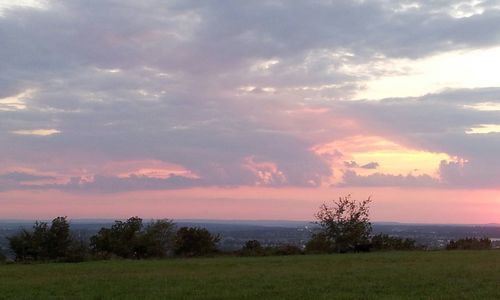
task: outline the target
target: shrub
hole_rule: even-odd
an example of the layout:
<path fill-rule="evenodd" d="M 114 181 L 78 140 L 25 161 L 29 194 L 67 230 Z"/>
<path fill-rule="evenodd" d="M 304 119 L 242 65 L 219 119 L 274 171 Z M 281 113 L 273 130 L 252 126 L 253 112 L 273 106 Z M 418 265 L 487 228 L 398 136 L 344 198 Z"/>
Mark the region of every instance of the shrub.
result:
<path fill-rule="evenodd" d="M 256 240 L 248 240 L 239 252 L 239 254 L 247 256 L 260 256 L 265 254 L 262 246 L 260 242 Z"/>
<path fill-rule="evenodd" d="M 298 246 L 290 244 L 285 244 L 287 245 L 281 245 L 276 247 L 272 247 L 270 250 L 272 251 L 270 251 L 272 255 L 295 255 L 304 254 L 303 252 Z"/>
<path fill-rule="evenodd" d="M 460 239 L 456 240 L 451 240 L 446 247 L 447 250 L 480 250 L 491 249 L 492 247 L 492 243 L 490 239 L 488 238 L 471 238 L 468 237 Z"/>
<path fill-rule="evenodd" d="M 371 246 L 373 250 L 413 250 L 417 249 L 416 245 L 414 240 L 407 238 L 394 237 L 389 235 L 380 233 L 380 234 L 373 236 L 371 240 Z"/>
<path fill-rule="evenodd" d="M 86 261 L 89 257 L 89 249 L 87 244 L 83 241 L 79 241 L 73 238 L 70 244 L 67 249 L 66 254 L 63 260 L 65 262 L 79 262 Z"/>
<path fill-rule="evenodd" d="M 323 231 L 312 235 L 311 239 L 306 243 L 306 245 L 305 249 L 306 253 L 316 254 L 325 253 L 329 253 L 333 252 L 333 244 L 332 242 Z"/>

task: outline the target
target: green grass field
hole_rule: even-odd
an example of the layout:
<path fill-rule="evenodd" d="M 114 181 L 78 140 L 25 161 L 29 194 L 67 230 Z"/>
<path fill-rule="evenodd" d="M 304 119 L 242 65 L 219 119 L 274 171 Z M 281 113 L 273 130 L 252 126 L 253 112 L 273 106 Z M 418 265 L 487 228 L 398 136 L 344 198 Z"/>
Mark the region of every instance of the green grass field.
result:
<path fill-rule="evenodd" d="M 435 252 L 398 252 L 269 257 L 257 257 L 253 258 L 233 257 L 132 261 L 102 261 L 73 264 L 54 263 L 25 265 L 16 264 L 0 265 L 0 298 L 5 299 L 216 299 L 500 299 L 500 251 L 439 251 Z"/>

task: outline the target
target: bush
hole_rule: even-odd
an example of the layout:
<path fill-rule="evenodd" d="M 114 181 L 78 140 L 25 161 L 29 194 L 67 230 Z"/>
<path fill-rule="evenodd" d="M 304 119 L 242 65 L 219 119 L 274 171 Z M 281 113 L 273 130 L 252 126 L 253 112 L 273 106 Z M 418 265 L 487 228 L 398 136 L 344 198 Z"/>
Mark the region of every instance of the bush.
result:
<path fill-rule="evenodd" d="M 248 240 L 239 252 L 239 254 L 246 256 L 261 256 L 265 254 L 264 249 L 259 241 L 255 240 Z"/>
<path fill-rule="evenodd" d="M 208 230 L 204 228 L 192 227 L 181 227 L 177 232 L 175 240 L 175 254 L 182 256 L 192 257 L 193 256 L 203 256 L 215 253 L 217 250 L 216 244 L 220 241 L 220 237 L 218 235 L 214 236 Z"/>
<path fill-rule="evenodd" d="M 492 243 L 490 239 L 488 238 L 470 238 L 466 237 L 466 238 L 459 239 L 455 241 L 451 240 L 446 247 L 447 250 L 484 250 L 491 249 L 492 247 Z"/>
<path fill-rule="evenodd" d="M 63 260 L 65 262 L 79 262 L 86 261 L 89 257 L 89 249 L 87 244 L 83 241 L 77 241 L 76 239 L 72 239 L 72 240 L 66 252 L 66 254 Z"/>
<path fill-rule="evenodd" d="M 414 240 L 407 238 L 403 238 L 390 236 L 386 234 L 381 233 L 372 237 L 371 242 L 371 246 L 373 250 L 413 250 L 417 249 L 416 245 Z"/>
<path fill-rule="evenodd" d="M 295 255 L 304 254 L 302 250 L 297 246 L 296 245 L 286 244 L 287 245 L 282 245 L 275 247 L 268 248 L 268 252 L 269 251 L 271 255 L 280 255 L 278 256 L 287 255 Z"/>
<path fill-rule="evenodd" d="M 289 244 L 274 246 L 263 247 L 257 240 L 248 240 L 242 248 L 242 249 L 236 252 L 237 254 L 245 256 L 274 256 L 291 255 L 304 254 L 300 248 L 295 245 Z"/>
<path fill-rule="evenodd" d="M 333 252 L 333 245 L 332 241 L 328 238 L 324 232 L 320 232 L 312 235 L 311 239 L 306 243 L 306 245 L 305 249 L 306 253 L 314 254 L 329 253 Z"/>

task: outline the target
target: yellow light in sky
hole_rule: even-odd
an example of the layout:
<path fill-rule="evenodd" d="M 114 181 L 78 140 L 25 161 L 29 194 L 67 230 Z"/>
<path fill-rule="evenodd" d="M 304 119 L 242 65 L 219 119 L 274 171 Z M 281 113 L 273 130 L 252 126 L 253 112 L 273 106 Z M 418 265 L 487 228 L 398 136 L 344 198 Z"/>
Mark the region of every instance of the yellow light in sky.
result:
<path fill-rule="evenodd" d="M 332 159 L 332 168 L 338 170 L 347 168 L 343 164 L 344 161 L 355 161 L 359 167 L 374 162 L 378 163 L 378 167 L 374 169 L 355 168 L 356 173 L 363 176 L 369 175 L 377 172 L 380 173 L 396 175 L 406 175 L 410 174 L 417 175 L 426 174 L 431 176 L 438 177 L 437 171 L 442 160 L 455 161 L 456 159 L 451 157 L 445 153 L 438 153 L 412 149 L 398 144 L 384 138 L 377 136 L 354 136 L 345 139 L 326 144 L 316 146 L 312 150 L 319 155 L 331 155 Z M 337 182 L 342 179 L 337 176 L 331 180 Z M 339 174 L 339 172 L 334 172 L 334 174 Z M 341 158 L 338 153 L 341 153 Z"/>
<path fill-rule="evenodd" d="M 444 153 L 435 153 L 401 148 L 403 149 L 396 151 L 392 150 L 384 151 L 377 151 L 352 154 L 353 159 L 360 165 L 366 164 L 370 162 L 376 162 L 380 165 L 376 172 L 385 173 L 397 175 L 401 174 L 405 175 L 410 173 L 415 174 L 427 174 L 432 176 L 437 175 L 436 172 L 442 160 L 450 160 L 450 157 Z M 360 170 L 359 174 L 374 172 L 371 170 Z"/>
<path fill-rule="evenodd" d="M 31 89 L 27 89 L 27 90 L 16 95 L 11 96 L 4 98 L 0 98 L 0 111 L 10 111 L 26 109 L 26 105 L 25 100 L 31 98 L 34 92 L 35 91 Z"/>
<path fill-rule="evenodd" d="M 198 179 L 200 177 L 193 173 L 188 170 L 170 169 L 145 168 L 144 168 L 140 169 L 123 173 L 117 175 L 118 177 L 125 178 L 129 177 L 133 175 L 137 176 L 141 176 L 150 178 L 165 179 L 169 178 L 173 176 L 180 176 L 188 178 L 194 178 Z"/>

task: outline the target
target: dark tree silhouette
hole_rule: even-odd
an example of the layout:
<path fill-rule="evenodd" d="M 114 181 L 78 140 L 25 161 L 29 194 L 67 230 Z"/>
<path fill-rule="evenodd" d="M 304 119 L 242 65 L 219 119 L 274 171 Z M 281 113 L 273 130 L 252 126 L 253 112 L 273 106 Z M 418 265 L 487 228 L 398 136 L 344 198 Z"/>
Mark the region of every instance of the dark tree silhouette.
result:
<path fill-rule="evenodd" d="M 117 221 L 109 228 L 101 228 L 97 234 L 91 237 L 90 244 L 92 251 L 99 256 L 108 257 L 114 255 L 125 258 L 139 258 L 143 256 L 144 248 L 143 250 L 140 244 L 140 232 L 143 226 L 141 218 L 136 217 L 132 217 L 125 221 Z"/>
<path fill-rule="evenodd" d="M 175 254 L 183 256 L 202 256 L 212 254 L 216 252 L 217 250 L 216 244 L 220 241 L 220 237 L 218 235 L 214 236 L 208 230 L 204 228 L 192 227 L 183 227 L 178 230 L 176 235 L 175 244 Z"/>
<path fill-rule="evenodd" d="M 414 250 L 418 248 L 415 244 L 415 240 L 407 238 L 395 237 L 380 233 L 372 237 L 371 241 L 372 249 L 377 250 Z"/>
<path fill-rule="evenodd" d="M 148 224 L 143 234 L 141 243 L 144 247 L 145 255 L 147 257 L 157 257 L 159 258 L 173 255 L 173 251 L 175 235 L 176 231 L 175 225 L 172 220 L 156 220 Z"/>
<path fill-rule="evenodd" d="M 48 232 L 47 243 L 48 253 L 50 259 L 64 258 L 66 256 L 68 249 L 72 242 L 70 234 L 70 226 L 67 220 L 67 217 L 58 217 L 53 220 L 51 226 Z"/>
<path fill-rule="evenodd" d="M 323 204 L 315 215 L 318 220 L 318 223 L 321 227 L 321 231 L 327 241 L 331 242 L 333 252 L 340 252 L 365 251 L 369 250 L 369 238 L 372 228 L 369 219 L 369 204 L 372 202 L 370 198 L 359 202 L 355 200 L 350 195 L 343 197 L 339 197 L 338 201 L 333 201 L 332 205 Z"/>
<path fill-rule="evenodd" d="M 10 245 L 10 247 L 16 255 L 16 260 L 64 260 L 67 254 L 68 249 L 72 242 L 71 236 L 70 235 L 69 224 L 66 217 L 57 217 L 52 222 L 50 227 L 44 222 L 35 222 L 33 229 L 31 232 L 24 229 L 18 234 L 8 238 Z"/>
<path fill-rule="evenodd" d="M 170 220 L 159 220 L 153 221 L 144 228 L 142 219 L 137 217 L 132 217 L 125 221 L 117 221 L 109 228 L 101 228 L 97 234 L 91 237 L 90 242 L 91 249 L 94 255 L 103 258 L 108 258 L 112 256 L 116 256 L 124 258 L 133 258 L 164 257 L 173 254 L 173 244 L 175 233 L 175 224 Z"/>

